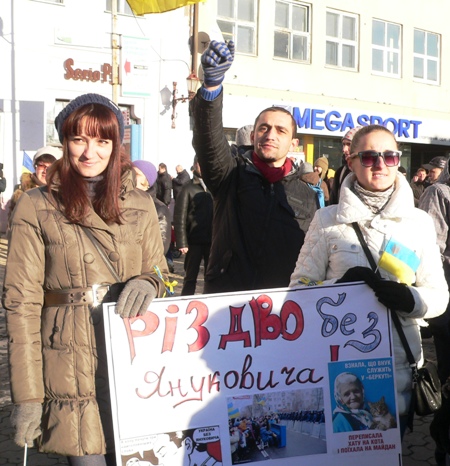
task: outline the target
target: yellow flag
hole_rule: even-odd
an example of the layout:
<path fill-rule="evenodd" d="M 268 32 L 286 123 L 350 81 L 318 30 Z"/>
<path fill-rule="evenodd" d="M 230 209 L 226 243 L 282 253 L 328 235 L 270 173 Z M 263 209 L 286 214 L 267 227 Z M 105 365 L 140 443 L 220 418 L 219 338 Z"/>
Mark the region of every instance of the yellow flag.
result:
<path fill-rule="evenodd" d="M 133 11 L 136 15 L 140 15 L 154 13 L 160 13 L 176 9 L 182 7 L 199 3 L 207 0 L 127 0 L 128 3 Z"/>

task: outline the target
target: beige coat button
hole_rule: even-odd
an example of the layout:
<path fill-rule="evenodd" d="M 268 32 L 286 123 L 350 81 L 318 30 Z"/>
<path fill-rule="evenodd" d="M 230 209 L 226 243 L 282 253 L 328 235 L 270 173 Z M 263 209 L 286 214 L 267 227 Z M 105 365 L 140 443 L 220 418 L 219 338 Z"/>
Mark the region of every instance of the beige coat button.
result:
<path fill-rule="evenodd" d="M 95 259 L 93 255 L 94 254 L 88 253 L 84 255 L 83 260 L 85 263 L 90 264 L 94 262 Z"/>
<path fill-rule="evenodd" d="M 114 251 L 110 253 L 109 254 L 109 258 L 112 262 L 116 262 L 120 259 L 120 255 L 116 252 Z"/>

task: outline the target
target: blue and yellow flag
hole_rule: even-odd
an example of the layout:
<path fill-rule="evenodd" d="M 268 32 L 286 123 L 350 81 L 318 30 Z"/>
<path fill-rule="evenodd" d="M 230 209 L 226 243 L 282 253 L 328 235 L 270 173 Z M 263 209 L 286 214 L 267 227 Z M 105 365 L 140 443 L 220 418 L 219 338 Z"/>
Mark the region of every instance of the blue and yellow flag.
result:
<path fill-rule="evenodd" d="M 135 15 L 139 15 L 155 13 L 160 13 L 173 10 L 182 7 L 195 4 L 205 0 L 127 0 L 128 3 L 133 11 Z"/>
<path fill-rule="evenodd" d="M 390 239 L 386 247 L 379 260 L 379 267 L 396 276 L 400 282 L 410 286 L 414 281 L 416 272 L 421 261 L 415 252 L 394 239 Z"/>
<path fill-rule="evenodd" d="M 24 150 L 23 152 L 22 172 L 23 173 L 34 173 L 35 169 L 34 171 L 33 161 L 32 160 Z"/>
<path fill-rule="evenodd" d="M 229 402 L 227 406 L 228 408 L 228 417 L 231 418 L 236 418 L 240 417 L 240 413 L 238 408 L 235 408 L 232 402 Z"/>

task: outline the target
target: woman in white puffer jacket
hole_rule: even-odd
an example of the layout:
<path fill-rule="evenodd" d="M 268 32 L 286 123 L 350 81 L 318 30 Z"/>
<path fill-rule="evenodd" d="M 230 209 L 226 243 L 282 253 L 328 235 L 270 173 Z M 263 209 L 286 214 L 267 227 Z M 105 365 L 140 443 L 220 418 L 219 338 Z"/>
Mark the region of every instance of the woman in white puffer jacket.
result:
<path fill-rule="evenodd" d="M 423 359 L 418 319 L 436 317 L 445 311 L 449 297 L 433 222 L 427 213 L 415 208 L 412 191 L 404 176 L 397 173 L 401 155 L 393 135 L 387 128 L 377 125 L 369 125 L 360 129 L 353 138 L 348 165 L 353 173 L 347 176 L 341 188 L 339 203 L 317 211 L 308 231 L 290 282 L 290 287 L 320 282 L 327 284 L 360 281 L 364 281 L 373 288 L 379 301 L 398 315 L 416 361 L 421 365 Z M 411 397 L 412 374 L 401 342 L 393 326 L 398 407 L 402 434 L 406 428 Z M 389 241 L 399 243 L 415 253 L 409 280 L 397 275 L 387 265 L 385 270 L 378 262 Z M 357 222 L 365 240 L 384 280 L 380 280 L 372 270 L 354 229 L 352 222 Z"/>

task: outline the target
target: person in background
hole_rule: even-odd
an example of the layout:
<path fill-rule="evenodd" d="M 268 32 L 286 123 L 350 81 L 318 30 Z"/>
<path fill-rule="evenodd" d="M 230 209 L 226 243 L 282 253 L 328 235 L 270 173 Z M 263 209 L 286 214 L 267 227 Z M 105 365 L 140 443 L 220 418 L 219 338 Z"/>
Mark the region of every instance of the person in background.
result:
<path fill-rule="evenodd" d="M 313 171 L 318 173 L 322 182 L 321 187 L 324 193 L 325 205 L 329 205 L 330 193 L 329 195 L 332 185 L 332 179 L 328 179 L 328 174 L 329 170 L 328 169 L 329 165 L 327 157 L 322 156 L 315 160 L 313 168 L 315 170 Z"/>
<path fill-rule="evenodd" d="M 350 172 L 347 161 L 350 154 L 350 148 L 352 140 L 357 131 L 363 127 L 358 126 L 351 129 L 346 133 L 342 139 L 342 165 L 337 169 L 335 173 L 334 180 L 332 188 L 330 192 L 330 204 L 337 204 L 339 200 L 340 188 L 345 178 Z"/>
<path fill-rule="evenodd" d="M 247 151 L 251 149 L 252 145 L 251 136 L 253 129 L 253 125 L 246 125 L 241 127 L 236 130 L 235 140 L 235 144 L 231 144 L 231 152 L 234 157 L 239 154 L 243 154 Z"/>
<path fill-rule="evenodd" d="M 0 163 L 0 195 L 6 190 L 7 182 L 6 183 L 6 178 L 4 178 L 3 170 L 4 166 L 3 163 Z"/>
<path fill-rule="evenodd" d="M 431 218 L 424 212 L 414 207 L 412 191 L 405 177 L 397 173 L 401 155 L 393 135 L 385 126 L 369 125 L 360 129 L 353 137 L 348 163 L 352 173 L 346 177 L 342 185 L 338 204 L 318 210 L 310 226 L 291 278 L 290 287 L 306 286 L 320 283 L 328 284 L 364 281 L 372 288 L 379 301 L 390 310 L 397 313 L 415 360 L 421 365 L 423 358 L 419 326 L 419 319 L 437 317 L 445 311 L 449 297 L 439 250 L 436 244 L 436 232 Z M 402 436 L 411 419 L 412 371 L 402 344 L 394 326 L 392 324 L 398 406 Z M 380 273 L 381 278 L 373 271 L 356 233 L 358 226 Z M 395 263 L 391 260 L 392 256 L 396 259 Z"/>
<path fill-rule="evenodd" d="M 437 234 L 437 241 L 443 262 L 444 270 L 448 288 L 450 289 L 450 177 L 449 162 L 447 161 L 437 181 L 426 189 L 421 196 L 418 207 L 428 213 L 433 220 Z M 443 386 L 450 376 L 450 302 L 445 312 L 438 317 L 427 320 L 429 327 L 425 330 L 432 335 L 435 347 L 439 378 Z M 446 453 L 445 449 L 437 447 L 435 456 L 438 466 L 445 466 Z M 447 429 L 447 437 L 449 433 Z"/>
<path fill-rule="evenodd" d="M 156 197 L 168 207 L 171 202 L 172 179 L 167 170 L 167 166 L 163 163 L 159 163 L 158 176 L 156 182 Z"/>
<path fill-rule="evenodd" d="M 45 146 L 36 152 L 33 158 L 33 165 L 36 173 L 22 173 L 20 179 L 20 183 L 15 190 L 10 200 L 9 206 L 8 219 L 10 219 L 12 213 L 21 195 L 25 192 L 32 188 L 44 186 L 47 184 L 46 177 L 48 168 L 57 160 L 62 157 L 62 150 L 60 147 L 52 146 Z"/>
<path fill-rule="evenodd" d="M 204 270 L 207 269 L 211 245 L 212 235 L 213 207 L 213 199 L 206 187 L 201 176 L 201 170 L 196 156 L 193 165 L 193 179 L 182 188 L 175 206 L 174 221 L 176 244 L 181 253 L 185 255 L 184 266 L 185 276 L 181 295 L 194 295 L 199 271 L 202 259 L 204 264 Z"/>
<path fill-rule="evenodd" d="M 171 223 L 172 226 L 173 210 L 174 207 L 171 195 L 172 187 L 172 178 L 167 171 L 167 167 L 165 163 L 160 163 L 158 169 L 158 176 L 156 182 L 156 198 L 162 202 L 169 207 Z M 172 273 L 174 273 L 174 269 L 173 256 L 170 246 L 166 254 L 166 259 L 169 270 Z"/>
<path fill-rule="evenodd" d="M 398 173 L 402 174 L 406 179 L 407 173 L 406 169 L 402 166 L 399 166 L 398 169 Z"/>
<path fill-rule="evenodd" d="M 35 439 L 40 452 L 50 452 L 66 456 L 70 466 L 95 466 L 116 465 L 101 302 L 116 302 L 115 311 L 121 318 L 126 319 L 145 314 L 152 300 L 164 295 L 167 272 L 160 232 L 154 204 L 147 194 L 135 188 L 135 180 L 130 161 L 123 148 L 124 124 L 121 109 L 107 98 L 97 94 L 85 94 L 71 101 L 57 116 L 55 124 L 63 149 L 63 157 L 53 164 L 47 176 L 47 186 L 25 192 L 19 200 L 11 219 L 9 247 L 4 283 L 3 306 L 6 311 L 11 389 L 11 398 L 14 404 L 11 421 L 15 431 L 15 442 L 22 447 L 26 444 L 31 447 Z"/>
<path fill-rule="evenodd" d="M 425 182 L 427 175 L 426 168 L 419 168 L 416 173 L 413 177 L 410 184 L 413 192 L 415 206 L 418 207 L 420 197 L 423 193 L 425 188 Z"/>
<path fill-rule="evenodd" d="M 325 182 L 321 179 L 319 172 L 314 170 L 313 166 L 308 162 L 303 162 L 299 167 L 298 171 L 300 179 L 306 183 L 314 192 L 316 194 L 317 204 L 318 208 L 324 207 L 327 203 L 329 199 L 329 195 L 327 186 Z"/>
<path fill-rule="evenodd" d="M 46 178 L 49 167 L 57 160 L 61 158 L 62 154 L 62 150 L 60 147 L 52 146 L 47 146 L 38 150 L 35 154 L 33 158 L 33 165 L 35 169 L 36 184 L 39 186 L 43 186 L 47 184 Z"/>
<path fill-rule="evenodd" d="M 231 40 L 228 44 L 212 40 L 201 59 L 204 75 L 204 83 L 190 103 L 194 121 L 193 144 L 201 169 L 202 177 L 214 200 L 213 234 L 210 257 L 205 279 L 205 293 L 261 289 L 287 286 L 292 269 L 317 206 L 315 193 L 298 177 L 298 172 L 286 155 L 298 145 L 296 122 L 290 113 L 282 107 L 270 107 L 264 110 L 256 117 L 251 137 L 253 147 L 241 156 L 232 157 L 230 147 L 223 131 L 222 113 L 223 93 L 222 81 L 234 58 L 234 44 Z"/>
<path fill-rule="evenodd" d="M 153 200 L 155 205 L 159 223 L 162 241 L 163 241 L 164 253 L 166 255 L 169 249 L 171 241 L 171 215 L 168 207 L 158 199 L 156 197 L 155 182 L 157 178 L 157 171 L 155 166 L 151 162 L 142 160 L 137 160 L 132 163 L 134 170 L 136 173 L 136 187 L 148 193 Z"/>
<path fill-rule="evenodd" d="M 425 182 L 425 189 L 435 183 L 436 183 L 444 168 L 447 162 L 447 157 L 438 156 L 431 159 L 429 163 L 423 165 L 424 169 L 428 170 L 428 174 L 427 178 Z"/>
<path fill-rule="evenodd" d="M 319 172 L 323 180 L 326 184 L 328 189 L 328 201 L 327 205 L 329 205 L 329 197 L 333 186 L 335 173 L 333 169 L 329 168 L 328 158 L 324 156 L 318 158 L 314 164 L 314 170 Z"/>
<path fill-rule="evenodd" d="M 172 184 L 173 198 L 176 203 L 176 201 L 177 197 L 182 188 L 185 184 L 189 183 L 190 179 L 190 177 L 188 173 L 181 165 L 177 165 L 176 168 L 177 176 L 172 179 Z"/>

